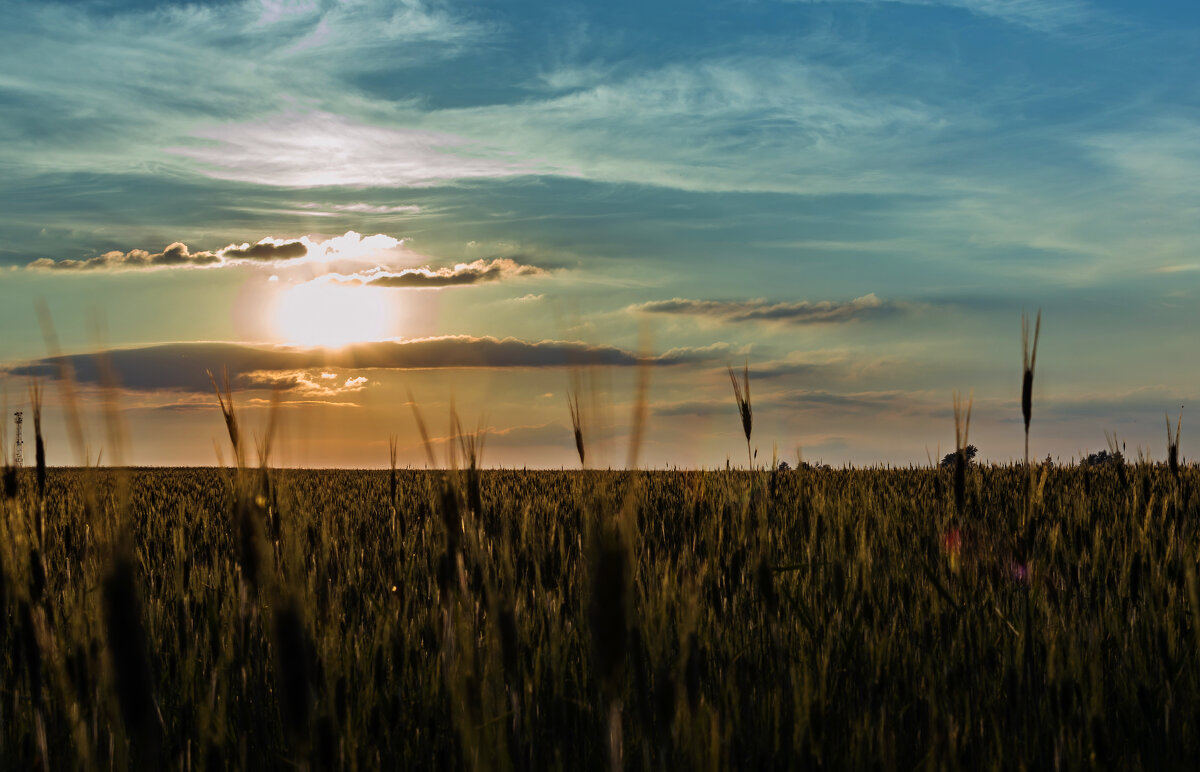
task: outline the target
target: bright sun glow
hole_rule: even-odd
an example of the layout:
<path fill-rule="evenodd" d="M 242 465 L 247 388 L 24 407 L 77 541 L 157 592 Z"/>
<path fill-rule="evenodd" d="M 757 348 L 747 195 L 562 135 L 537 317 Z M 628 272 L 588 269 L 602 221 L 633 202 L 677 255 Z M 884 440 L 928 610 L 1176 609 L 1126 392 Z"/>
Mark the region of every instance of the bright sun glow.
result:
<path fill-rule="evenodd" d="M 337 347 L 358 342 L 383 339 L 389 336 L 391 320 L 386 292 L 370 288 L 313 282 L 296 286 L 285 291 L 278 300 L 275 317 L 276 332 L 280 338 L 292 344 L 308 346 Z"/>

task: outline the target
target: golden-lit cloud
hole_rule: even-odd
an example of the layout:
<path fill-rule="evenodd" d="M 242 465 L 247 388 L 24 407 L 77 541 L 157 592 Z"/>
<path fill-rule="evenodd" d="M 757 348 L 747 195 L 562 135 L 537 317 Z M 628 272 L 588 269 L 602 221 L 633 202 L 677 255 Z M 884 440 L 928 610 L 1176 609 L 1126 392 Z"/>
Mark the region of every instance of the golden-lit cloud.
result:
<path fill-rule="evenodd" d="M 434 269 L 427 266 L 394 272 L 383 269 L 378 269 L 347 276 L 334 277 L 339 281 L 374 287 L 397 288 L 438 288 L 464 286 L 521 277 L 547 276 L 549 272 L 537 266 L 519 263 L 511 258 L 497 258 L 491 260 L 481 259 L 468 263 L 460 263 L 453 266 Z"/>
<path fill-rule="evenodd" d="M 247 389 L 268 389 L 295 392 L 304 396 L 320 396 L 324 397 L 359 392 L 367 387 L 369 380 L 366 376 L 347 376 L 322 370 L 318 371 L 298 370 L 294 371 L 258 371 L 241 374 L 238 379 L 238 386 Z"/>
<path fill-rule="evenodd" d="M 194 268 L 215 266 L 223 262 L 222 258 L 217 252 L 205 251 L 192 253 L 186 244 L 176 242 L 169 245 L 160 252 L 152 253 L 146 250 L 136 249 L 126 252 L 112 251 L 87 259 L 66 259 L 56 260 L 48 258 L 41 258 L 28 263 L 27 268 L 42 270 L 73 271 L 126 270 L 165 268 Z"/>

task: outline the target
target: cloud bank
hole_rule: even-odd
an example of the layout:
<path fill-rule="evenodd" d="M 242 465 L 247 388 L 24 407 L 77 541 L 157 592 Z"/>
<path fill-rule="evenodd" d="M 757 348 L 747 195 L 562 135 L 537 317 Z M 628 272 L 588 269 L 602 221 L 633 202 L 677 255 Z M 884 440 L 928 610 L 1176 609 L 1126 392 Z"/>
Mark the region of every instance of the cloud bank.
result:
<path fill-rule="evenodd" d="M 514 338 L 447 336 L 412 340 L 363 343 L 335 350 L 253 346 L 228 342 L 174 343 L 45 358 L 7 369 L 11 376 L 59 377 L 64 367 L 70 368 L 77 383 L 100 384 L 106 362 L 122 387 L 137 391 L 173 390 L 200 393 L 211 392 L 212 386 L 208 373 L 228 372 L 232 381 L 246 388 L 325 389 L 322 393 L 343 392 L 366 384 L 356 377 L 323 378 L 333 370 L 394 370 L 456 368 L 539 368 L 600 365 L 625 367 L 637 365 L 642 361 L 637 354 L 617 347 L 556 340 L 527 341 Z M 722 361 L 728 350 L 719 345 L 700 348 L 677 348 L 648 359 L 649 364 L 664 366 Z"/>
<path fill-rule="evenodd" d="M 773 322 L 797 325 L 843 323 L 888 315 L 899 310 L 895 304 L 883 301 L 873 293 L 844 302 L 828 301 L 809 302 L 805 301 L 771 303 L 762 299 L 739 301 L 701 300 L 677 298 L 631 306 L 631 310 L 649 313 L 694 316 L 730 323 L 749 322 Z"/>
<path fill-rule="evenodd" d="M 364 236 L 352 230 L 342 235 L 319 241 L 310 236 L 293 239 L 266 237 L 255 243 L 230 244 L 218 250 L 193 252 L 182 242 L 172 243 L 161 252 L 153 253 L 138 248 L 127 252 L 111 251 L 98 256 L 81 260 L 41 258 L 28 263 L 26 267 L 35 270 L 58 271 L 116 271 L 221 267 L 251 263 L 274 263 L 294 261 L 304 258 L 326 262 L 341 259 L 361 259 L 399 246 L 403 240 L 383 234 Z"/>
<path fill-rule="evenodd" d="M 167 246 L 162 252 L 152 253 L 137 248 L 128 252 L 113 251 L 94 257 L 82 260 L 68 259 L 55 260 L 48 258 L 41 258 L 28 263 L 27 268 L 42 270 L 75 271 L 133 270 L 138 269 L 204 267 L 216 265 L 222 262 L 222 257 L 216 252 L 205 251 L 192 253 L 186 244 L 177 241 Z"/>
<path fill-rule="evenodd" d="M 459 263 L 452 267 L 433 269 L 427 266 L 395 272 L 383 270 L 362 273 L 336 279 L 348 283 L 387 288 L 438 288 L 464 286 L 521 277 L 546 276 L 549 272 L 540 267 L 519 263 L 509 257 L 489 260 L 482 259 L 467 263 Z"/>

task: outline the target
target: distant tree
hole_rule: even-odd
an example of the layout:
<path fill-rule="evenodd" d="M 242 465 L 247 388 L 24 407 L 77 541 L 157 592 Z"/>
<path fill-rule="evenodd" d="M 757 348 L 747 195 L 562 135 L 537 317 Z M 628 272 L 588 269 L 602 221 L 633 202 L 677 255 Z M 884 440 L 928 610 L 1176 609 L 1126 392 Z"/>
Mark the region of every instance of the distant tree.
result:
<path fill-rule="evenodd" d="M 972 463 L 978 452 L 978 448 L 972 444 L 968 444 L 963 450 L 965 458 L 968 465 Z M 955 464 L 956 452 L 952 452 L 945 455 L 942 460 L 940 465 L 943 467 L 950 467 Z"/>
<path fill-rule="evenodd" d="M 1122 464 L 1124 460 L 1122 454 L 1118 451 L 1111 452 L 1107 450 L 1102 450 L 1098 452 L 1090 453 L 1081 465 L 1088 466 L 1094 466 L 1117 465 Z"/>
<path fill-rule="evenodd" d="M 786 460 L 779 462 L 778 468 L 777 466 L 778 471 L 788 471 L 790 468 L 790 466 Z"/>

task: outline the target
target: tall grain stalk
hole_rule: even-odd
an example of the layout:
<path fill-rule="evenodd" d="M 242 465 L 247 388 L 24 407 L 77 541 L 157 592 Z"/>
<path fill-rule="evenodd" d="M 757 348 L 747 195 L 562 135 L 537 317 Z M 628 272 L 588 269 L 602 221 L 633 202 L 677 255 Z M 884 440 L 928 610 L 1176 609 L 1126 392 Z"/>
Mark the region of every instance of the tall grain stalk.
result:
<path fill-rule="evenodd" d="M 1174 506 L 1177 513 L 1182 510 L 1182 488 L 1180 476 L 1179 455 L 1179 449 L 1182 414 L 1181 409 L 1173 437 L 1168 416 L 1165 416 L 1166 422 L 1168 446 L 1168 467 L 1172 477 L 1174 488 Z"/>
<path fill-rule="evenodd" d="M 567 399 L 577 451 L 580 460 L 581 468 L 586 468 L 584 439 L 583 439 L 582 416 L 579 401 L 579 392 L 573 388 L 572 391 L 567 395 Z"/>
<path fill-rule="evenodd" d="M 6 392 L 0 417 L 0 457 L 3 467 L 0 473 L 3 481 L 2 485 L 4 498 L 15 499 L 19 492 L 19 481 L 16 467 L 9 463 L 7 434 L 6 430 L 9 411 L 7 398 Z"/>
<path fill-rule="evenodd" d="M 37 378 L 31 380 L 29 387 L 30 400 L 33 415 L 35 434 L 35 450 L 36 478 L 39 506 L 44 506 L 44 502 L 46 482 L 46 464 L 45 449 L 42 428 L 42 413 L 43 389 Z"/>
<path fill-rule="evenodd" d="M 136 573 L 136 559 L 130 539 L 122 538 L 114 556 L 111 569 L 104 578 L 102 595 L 106 640 L 118 704 L 126 731 L 134 744 L 135 764 L 150 768 L 157 763 L 162 727 L 155 698 L 150 658 L 150 650 Z"/>
<path fill-rule="evenodd" d="M 1038 310 L 1031 345 L 1028 314 L 1022 314 L 1022 346 L 1023 368 L 1022 401 L 1022 410 L 1024 422 L 1025 440 L 1025 466 L 1029 466 L 1029 430 L 1031 418 L 1032 390 L 1040 327 L 1041 310 Z"/>
<path fill-rule="evenodd" d="M 732 366 L 727 366 L 728 373 L 732 383 L 734 394 L 741 420 L 744 433 L 746 438 L 749 468 L 753 470 L 753 458 L 751 454 L 750 445 L 752 430 L 752 408 L 749 382 L 748 361 L 743 368 L 743 378 L 740 383 Z"/>
<path fill-rule="evenodd" d="M 965 496 L 965 477 L 967 464 L 966 451 L 968 441 L 970 417 L 973 404 L 973 393 L 969 398 L 964 412 L 960 393 L 955 392 L 953 396 L 953 411 L 954 415 L 956 444 L 954 486 L 956 510 L 960 517 L 964 514 Z"/>
<path fill-rule="evenodd" d="M 234 519 L 239 538 L 239 564 L 251 597 L 257 599 L 259 594 L 262 562 L 260 551 L 261 536 L 256 515 L 256 504 L 253 493 L 248 489 L 244 448 L 227 369 L 223 379 L 223 387 L 218 385 L 211 371 L 208 371 L 227 430 L 233 451 L 236 468 Z"/>
<path fill-rule="evenodd" d="M 651 367 L 653 360 L 651 331 L 644 325 L 639 334 L 639 349 L 635 396 L 633 404 L 633 414 L 631 424 L 630 442 L 627 459 L 627 469 L 636 470 L 649 415 L 649 394 Z"/>
<path fill-rule="evenodd" d="M 1166 420 L 1168 447 L 1168 466 L 1172 476 L 1178 480 L 1179 472 L 1179 452 L 1180 435 L 1182 415 L 1181 410 L 1177 423 L 1173 437 L 1168 416 L 1166 416 Z"/>
<path fill-rule="evenodd" d="M 397 467 L 398 439 L 396 435 L 392 434 L 389 438 L 389 454 L 390 466 L 389 489 L 389 503 L 391 510 L 393 532 L 395 530 L 397 497 Z"/>
<path fill-rule="evenodd" d="M 593 665 L 609 704 L 606 738 L 610 769 L 616 772 L 623 767 L 623 744 L 621 728 L 621 684 L 624 675 L 629 631 L 629 614 L 631 603 L 631 572 L 629 551 L 619 529 L 607 521 L 596 528 L 598 532 L 591 538 L 593 553 L 590 560 L 591 570 L 588 615 L 592 646 Z"/>
<path fill-rule="evenodd" d="M 223 380 L 223 391 L 216 381 L 212 371 L 207 371 L 217 397 L 234 453 L 234 462 L 238 470 L 242 470 L 245 466 L 238 423 L 234 407 L 232 392 L 228 373 L 225 369 Z"/>

